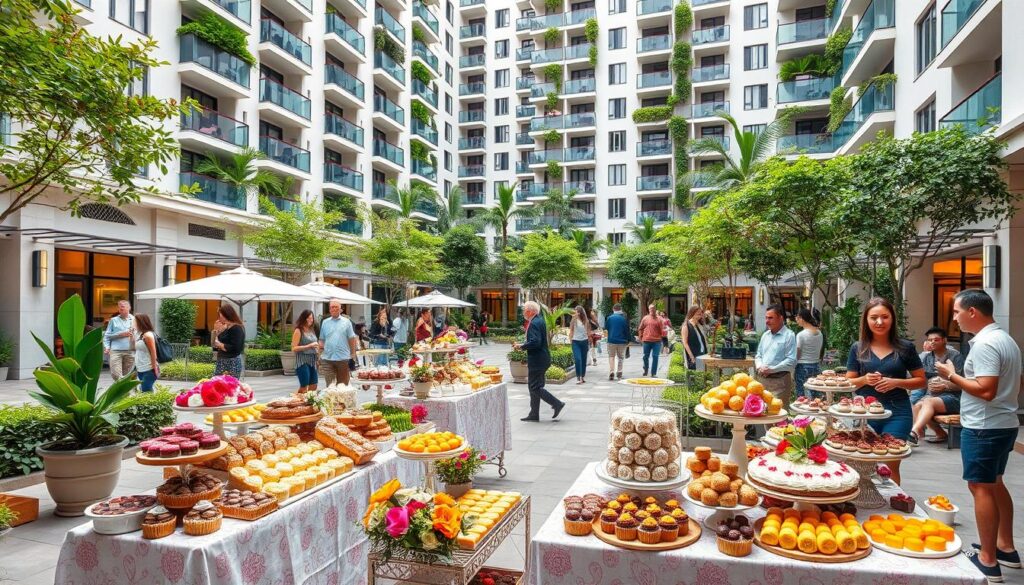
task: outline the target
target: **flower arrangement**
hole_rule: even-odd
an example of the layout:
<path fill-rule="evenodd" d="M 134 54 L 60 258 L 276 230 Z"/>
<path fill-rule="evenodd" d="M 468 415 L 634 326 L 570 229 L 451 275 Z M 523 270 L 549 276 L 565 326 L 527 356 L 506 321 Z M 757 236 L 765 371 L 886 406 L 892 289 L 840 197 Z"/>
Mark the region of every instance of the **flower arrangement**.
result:
<path fill-rule="evenodd" d="M 429 364 L 422 364 L 420 365 L 416 365 L 410 368 L 409 373 L 413 382 L 424 383 L 433 381 L 433 367 Z"/>
<path fill-rule="evenodd" d="M 449 485 L 466 483 L 471 481 L 474 475 L 478 473 L 486 461 L 486 455 L 470 446 L 457 456 L 449 459 L 440 460 L 435 463 L 436 475 L 439 480 Z"/>
<path fill-rule="evenodd" d="M 456 546 L 456 537 L 463 528 L 468 528 L 475 519 L 473 514 L 463 514 L 452 497 L 443 493 L 432 494 L 417 488 L 403 488 L 400 482 L 396 479 L 388 482 L 372 494 L 362 523 L 373 550 L 386 560 L 401 551 L 419 560 L 430 561 L 439 559 L 450 560 L 452 551 Z"/>
<path fill-rule="evenodd" d="M 416 425 L 420 424 L 425 421 L 428 415 L 428 410 L 425 406 L 421 405 L 414 405 L 410 411 L 412 423 Z"/>
<path fill-rule="evenodd" d="M 784 459 L 794 462 L 799 462 L 807 460 L 817 464 L 824 464 L 828 458 L 828 453 L 822 444 L 826 437 L 826 433 L 816 433 L 808 424 L 801 432 L 797 432 L 780 441 L 776 448 L 775 454 Z"/>
<path fill-rule="evenodd" d="M 175 397 L 175 404 L 180 407 L 198 408 L 203 407 L 213 407 L 247 403 L 253 399 L 253 390 L 248 384 L 242 383 L 232 376 L 224 374 L 207 379 L 201 380 L 191 389 L 182 391 Z"/>

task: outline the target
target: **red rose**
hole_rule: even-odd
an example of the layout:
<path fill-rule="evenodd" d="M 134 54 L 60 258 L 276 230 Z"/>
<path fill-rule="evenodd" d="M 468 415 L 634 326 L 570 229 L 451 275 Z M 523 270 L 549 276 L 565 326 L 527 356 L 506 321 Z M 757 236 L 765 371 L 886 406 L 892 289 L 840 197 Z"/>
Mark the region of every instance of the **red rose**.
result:
<path fill-rule="evenodd" d="M 789 448 L 790 444 L 787 440 L 783 439 L 777 446 L 775 452 L 776 456 L 780 456 Z"/>
<path fill-rule="evenodd" d="M 201 393 L 205 406 L 210 407 L 221 406 L 224 402 L 224 397 L 213 384 L 204 384 Z"/>
<path fill-rule="evenodd" d="M 807 457 L 817 464 L 822 464 L 826 462 L 828 458 L 828 453 L 822 445 L 816 445 L 807 451 Z"/>

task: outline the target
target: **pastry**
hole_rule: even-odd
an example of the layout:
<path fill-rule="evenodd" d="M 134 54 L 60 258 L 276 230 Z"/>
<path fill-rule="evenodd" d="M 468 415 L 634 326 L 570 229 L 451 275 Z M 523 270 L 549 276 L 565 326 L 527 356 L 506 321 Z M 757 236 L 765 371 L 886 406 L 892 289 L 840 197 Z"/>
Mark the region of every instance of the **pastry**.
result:
<path fill-rule="evenodd" d="M 219 498 L 212 503 L 219 508 L 224 516 L 250 521 L 266 515 L 277 509 L 278 503 L 276 496 L 261 492 L 257 492 L 246 490 L 230 489 L 223 492 Z"/>
<path fill-rule="evenodd" d="M 844 463 L 831 460 L 826 457 L 819 463 L 809 458 L 805 452 L 799 452 L 800 456 L 795 462 L 773 452 L 754 458 L 747 467 L 747 481 L 754 484 L 780 493 L 815 497 L 820 496 L 825 497 L 840 496 L 852 493 L 857 489 L 859 478 L 857 472 Z M 819 442 L 806 447 L 817 457 L 824 452 Z M 818 435 L 819 441 L 824 442 L 824 435 Z"/>
<path fill-rule="evenodd" d="M 729 556 L 740 557 L 749 555 L 752 551 L 753 539 L 753 532 L 748 520 L 744 515 L 739 515 L 722 521 L 716 529 L 716 534 L 719 551 Z"/>
<path fill-rule="evenodd" d="M 114 497 L 91 506 L 89 510 L 90 514 L 102 516 L 116 516 L 135 513 L 151 508 L 156 504 L 157 500 L 155 496 L 147 495 L 134 495 L 130 496 L 122 496 Z"/>
<path fill-rule="evenodd" d="M 678 538 L 680 530 L 678 522 L 670 515 L 664 515 L 658 520 L 658 524 L 660 531 L 660 542 L 672 542 Z"/>
<path fill-rule="evenodd" d="M 670 465 L 678 460 L 680 449 L 675 417 L 671 412 L 661 409 L 655 409 L 640 413 L 627 406 L 616 411 L 611 415 L 611 427 L 609 431 L 607 463 L 604 468 L 608 474 L 622 479 L 644 482 L 669 480 L 679 476 L 679 464 Z"/>
<path fill-rule="evenodd" d="M 593 513 L 587 512 L 589 519 L 584 518 L 584 510 L 566 509 L 564 520 L 565 533 L 576 536 L 584 536 L 589 535 L 592 531 L 592 527 Z"/>
<path fill-rule="evenodd" d="M 638 537 L 641 543 L 648 544 L 656 544 L 661 542 L 661 531 L 659 525 L 659 521 L 653 517 L 648 517 L 641 522 L 638 528 Z"/>
<path fill-rule="evenodd" d="M 623 513 L 616 522 L 616 527 L 615 534 L 618 539 L 624 541 L 632 541 L 637 539 L 638 527 L 638 522 L 630 513 Z"/>
<path fill-rule="evenodd" d="M 156 539 L 168 536 L 174 532 L 177 520 L 176 516 L 163 506 L 158 505 L 150 509 L 146 514 L 142 522 L 142 527 L 143 537 L 147 539 Z"/>
<path fill-rule="evenodd" d="M 842 413 L 850 413 L 852 408 L 852 401 L 848 398 L 845 397 L 840 400 L 836 406 L 836 411 Z"/>
<path fill-rule="evenodd" d="M 696 459 L 701 461 L 705 461 L 709 460 L 712 456 L 712 452 L 711 448 L 699 446 L 694 449 L 694 455 Z"/>
<path fill-rule="evenodd" d="M 208 535 L 220 529 L 222 522 L 223 515 L 220 510 L 209 501 L 210 500 L 199 500 L 185 516 L 183 520 L 184 532 L 189 535 L 198 536 Z"/>
<path fill-rule="evenodd" d="M 191 507 L 201 499 L 211 500 L 216 498 L 220 495 L 222 487 L 221 481 L 208 474 L 201 472 L 193 472 L 188 476 L 188 480 L 184 481 L 179 475 L 170 478 L 157 488 L 157 500 L 167 508 L 186 509 Z"/>

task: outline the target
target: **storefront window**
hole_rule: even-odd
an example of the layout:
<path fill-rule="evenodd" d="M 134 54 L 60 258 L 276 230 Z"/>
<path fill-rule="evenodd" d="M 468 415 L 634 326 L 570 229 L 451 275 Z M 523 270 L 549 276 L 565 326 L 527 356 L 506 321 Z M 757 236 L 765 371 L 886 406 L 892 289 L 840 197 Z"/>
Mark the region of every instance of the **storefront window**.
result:
<path fill-rule="evenodd" d="M 724 324 L 724 318 L 728 315 L 730 307 L 730 301 L 727 289 L 720 287 L 714 287 L 710 289 L 708 297 L 714 317 Z M 736 289 L 735 295 L 736 305 L 736 314 L 739 319 L 745 319 L 752 315 L 753 311 L 753 288 L 749 287 L 741 287 Z"/>
<path fill-rule="evenodd" d="M 55 314 L 61 303 L 77 293 L 82 298 L 86 311 L 86 323 L 91 327 L 104 327 L 108 319 L 117 312 L 117 303 L 121 300 L 132 300 L 134 274 L 133 257 L 62 249 L 56 249 L 56 255 L 54 309 Z M 54 339 L 59 338 L 55 324 Z M 62 345 L 58 342 L 58 348 Z"/>
<path fill-rule="evenodd" d="M 954 259 L 936 261 L 933 265 L 933 321 L 935 325 L 946 329 L 950 340 L 955 341 L 962 341 L 961 332 L 956 322 L 952 318 L 953 297 L 962 290 L 969 288 L 982 288 L 981 258 L 964 257 Z"/>
<path fill-rule="evenodd" d="M 501 290 L 482 290 L 480 300 L 481 310 L 489 313 L 491 326 L 499 326 L 501 319 Z M 510 323 L 515 324 L 517 312 L 516 313 L 517 305 L 518 290 L 507 290 L 506 302 L 507 318 Z"/>

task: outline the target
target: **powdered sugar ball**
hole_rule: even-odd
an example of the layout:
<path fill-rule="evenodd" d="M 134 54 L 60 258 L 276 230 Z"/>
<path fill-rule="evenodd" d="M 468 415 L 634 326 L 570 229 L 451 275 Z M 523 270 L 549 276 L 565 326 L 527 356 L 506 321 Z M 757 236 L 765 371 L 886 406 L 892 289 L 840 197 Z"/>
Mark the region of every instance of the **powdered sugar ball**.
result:
<path fill-rule="evenodd" d="M 674 478 L 679 476 L 680 470 L 678 463 L 674 461 L 669 463 L 666 467 L 669 478 Z"/>
<path fill-rule="evenodd" d="M 656 466 L 651 472 L 651 476 L 652 480 L 658 482 L 667 480 L 668 476 L 668 472 L 666 467 L 662 466 Z"/>
<path fill-rule="evenodd" d="M 625 434 L 620 431 L 612 431 L 612 444 L 616 447 L 622 447 L 625 443 Z"/>
<path fill-rule="evenodd" d="M 664 434 L 672 430 L 674 426 L 674 422 L 667 420 L 657 420 L 654 425 L 654 431 L 660 434 Z"/>
<path fill-rule="evenodd" d="M 619 464 L 617 470 L 617 478 L 624 480 L 629 480 L 633 479 L 633 471 L 630 466 Z"/>
<path fill-rule="evenodd" d="M 657 465 L 662 466 L 667 464 L 670 459 L 668 451 L 662 448 L 659 448 L 653 452 L 653 462 Z"/>
<path fill-rule="evenodd" d="M 652 451 L 660 448 L 662 444 L 662 440 L 660 435 L 653 433 L 647 435 L 644 439 L 644 447 Z"/>
<path fill-rule="evenodd" d="M 637 481 L 650 481 L 651 477 L 651 473 L 646 467 L 638 466 L 634 466 L 632 470 L 633 478 Z"/>
<path fill-rule="evenodd" d="M 642 435 L 646 435 L 650 433 L 654 430 L 654 425 L 652 421 L 645 419 L 636 422 L 636 431 Z"/>
<path fill-rule="evenodd" d="M 642 439 L 640 435 L 635 433 L 630 433 L 625 436 L 625 446 L 631 449 L 638 449 L 642 447 Z"/>
<path fill-rule="evenodd" d="M 633 455 L 634 462 L 639 465 L 649 465 L 652 461 L 652 455 L 650 451 L 646 449 L 640 449 L 635 451 Z"/>
<path fill-rule="evenodd" d="M 613 446 L 609 446 L 607 454 L 607 459 L 610 461 L 618 461 L 618 454 L 619 450 Z"/>
<path fill-rule="evenodd" d="M 633 421 L 629 419 L 623 418 L 617 427 L 621 431 L 625 433 L 630 433 L 635 430 L 635 426 Z"/>
<path fill-rule="evenodd" d="M 617 476 L 619 464 L 611 459 L 606 462 L 606 471 L 608 475 L 613 477 Z"/>
<path fill-rule="evenodd" d="M 633 463 L 634 459 L 634 452 L 627 447 L 623 447 L 618 449 L 617 456 L 619 462 L 623 464 L 629 464 Z"/>

